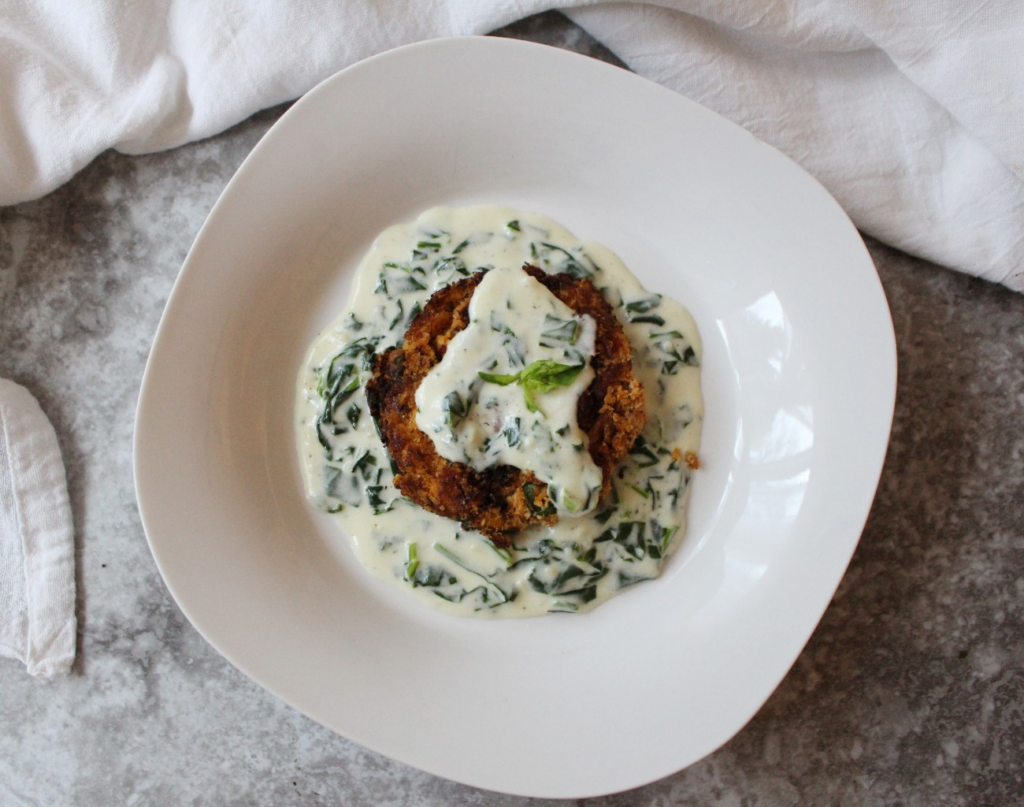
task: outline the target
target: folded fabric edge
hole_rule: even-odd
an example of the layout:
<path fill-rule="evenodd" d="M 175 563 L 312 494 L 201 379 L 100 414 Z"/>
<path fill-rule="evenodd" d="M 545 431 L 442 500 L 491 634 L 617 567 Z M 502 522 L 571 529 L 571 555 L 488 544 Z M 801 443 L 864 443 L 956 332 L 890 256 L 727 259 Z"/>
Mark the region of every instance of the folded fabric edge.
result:
<path fill-rule="evenodd" d="M 20 525 L 26 586 L 27 630 L 24 649 L 18 655 L 32 675 L 47 676 L 70 671 L 76 650 L 77 622 L 75 611 L 76 589 L 74 566 L 74 534 L 64 466 L 54 428 L 28 389 L 0 378 L 0 420 L 12 474 L 11 480 Z"/>
<path fill-rule="evenodd" d="M 38 658 L 33 657 L 26 661 L 27 671 L 34 676 L 44 678 L 66 674 L 71 671 L 76 655 L 77 627 L 77 620 L 73 612 L 51 637 L 48 647 L 36 647 Z"/>
<path fill-rule="evenodd" d="M 916 230 L 905 227 L 901 217 L 879 213 L 878 198 L 858 197 L 837 165 L 822 158 L 800 158 L 795 142 L 782 128 L 769 133 L 727 110 L 720 109 L 714 98 L 692 92 L 691 74 L 668 70 L 652 76 L 638 57 L 647 48 L 659 52 L 668 46 L 647 32 L 643 40 L 604 4 L 562 10 L 567 17 L 614 52 L 630 69 L 702 105 L 742 127 L 795 162 L 818 181 L 836 199 L 861 233 L 899 250 L 948 269 L 1024 292 L 1024 236 L 1009 244 L 1000 235 L 971 230 L 970 222 L 965 223 L 958 211 L 985 204 L 989 209 L 974 216 L 985 220 L 992 233 L 1012 233 L 1024 210 L 1024 185 L 993 151 L 955 120 L 942 105 L 895 68 L 889 55 L 876 45 L 872 48 L 892 66 L 891 80 L 901 80 L 925 101 L 948 118 L 949 128 L 938 132 L 948 141 L 947 154 L 965 155 L 964 165 L 974 159 L 974 168 L 998 185 L 1000 195 L 966 194 L 954 200 L 960 208 L 947 210 L 923 207 L 917 211 L 918 225 Z M 673 8 L 659 7 L 644 12 L 647 17 L 658 16 L 658 35 L 664 37 L 692 25 L 687 14 Z M 906 181 L 901 189 L 907 212 L 913 212 L 915 199 L 930 189 Z M 695 18 L 705 33 L 716 28 L 710 19 Z M 729 38 L 739 33 L 726 27 L 720 34 Z M 994 204 L 996 198 L 1005 204 Z"/>

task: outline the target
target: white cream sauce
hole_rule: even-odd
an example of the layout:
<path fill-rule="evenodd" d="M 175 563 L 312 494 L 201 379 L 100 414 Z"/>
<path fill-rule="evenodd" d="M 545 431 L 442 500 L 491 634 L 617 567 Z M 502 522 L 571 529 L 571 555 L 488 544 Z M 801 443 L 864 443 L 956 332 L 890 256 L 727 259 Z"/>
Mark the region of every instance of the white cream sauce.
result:
<path fill-rule="evenodd" d="M 319 507 L 336 514 L 362 563 L 371 573 L 398 584 L 431 605 L 466 616 L 532 616 L 550 611 L 585 611 L 636 582 L 655 577 L 683 535 L 691 472 L 684 457 L 698 452 L 703 411 L 699 380 L 700 340 L 691 315 L 677 302 L 646 291 L 616 256 L 600 245 L 585 245 L 549 218 L 499 207 L 429 209 L 414 222 L 385 229 L 359 267 L 349 307 L 316 339 L 300 375 L 297 408 L 297 437 L 309 496 Z M 389 459 L 370 418 L 364 392 L 374 355 L 399 343 L 409 322 L 435 290 L 479 271 L 487 272 L 470 305 L 471 325 L 450 342 L 445 358 L 417 390 L 418 423 L 445 457 L 481 468 L 500 462 L 528 468 L 556 488 L 560 520 L 555 526 L 533 528 L 516 535 L 513 550 L 498 550 L 486 537 L 412 504 L 394 488 Z M 598 505 L 587 492 L 600 485 L 600 473 L 587 453 L 574 447 L 587 439 L 575 422 L 575 401 L 592 378 L 593 320 L 575 314 L 519 268 L 528 262 L 547 272 L 590 276 L 616 312 L 634 349 L 634 371 L 644 387 L 648 419 L 641 437 L 615 473 L 612 496 Z M 479 373 L 511 377 L 539 360 L 571 366 L 585 364 L 572 383 L 534 394 L 530 411 L 522 382 L 484 380 Z M 519 439 L 500 436 L 519 418 Z M 452 392 L 458 392 L 463 403 L 451 418 Z M 519 278 L 539 286 L 550 300 Z"/>
<path fill-rule="evenodd" d="M 441 361 L 425 377 L 416 391 L 417 426 L 429 436 L 442 458 L 467 464 L 479 471 L 502 464 L 531 471 L 549 486 L 549 493 L 560 513 L 583 514 L 597 507 L 603 475 L 587 450 L 587 435 L 577 426 L 577 401 L 595 377 L 589 362 L 595 351 L 596 325 L 590 316 L 578 315 L 520 267 L 496 267 L 487 273 L 470 300 L 468 326 L 452 338 Z M 561 378 L 569 382 L 539 391 L 532 380 L 557 382 Z"/>

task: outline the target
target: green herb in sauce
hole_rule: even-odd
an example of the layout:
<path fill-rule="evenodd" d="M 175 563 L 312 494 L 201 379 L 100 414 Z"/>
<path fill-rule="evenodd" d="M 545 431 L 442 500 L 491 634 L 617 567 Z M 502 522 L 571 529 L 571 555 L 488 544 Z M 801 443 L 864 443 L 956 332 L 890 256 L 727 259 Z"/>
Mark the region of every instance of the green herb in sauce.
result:
<path fill-rule="evenodd" d="M 518 373 L 511 375 L 496 374 L 479 371 L 478 374 L 483 380 L 503 386 L 515 383 L 522 387 L 528 411 L 536 413 L 541 411 L 532 393 L 547 392 L 553 389 L 570 385 L 579 375 L 586 365 L 580 364 L 574 366 L 561 364 L 548 360 L 539 360 L 530 364 Z"/>

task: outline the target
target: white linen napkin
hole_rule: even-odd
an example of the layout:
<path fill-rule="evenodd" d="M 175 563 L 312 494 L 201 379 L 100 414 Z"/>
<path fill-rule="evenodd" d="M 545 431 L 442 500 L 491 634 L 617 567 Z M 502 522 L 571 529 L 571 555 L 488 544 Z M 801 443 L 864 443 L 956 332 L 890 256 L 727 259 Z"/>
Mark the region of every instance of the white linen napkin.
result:
<path fill-rule="evenodd" d="M 1024 291 L 1024 5 L 1018 0 L 981 4 L 952 0 L 788 0 L 779 4 L 753 0 L 647 0 L 611 3 L 563 0 L 562 9 L 637 71 L 718 111 L 791 156 L 825 184 L 862 230 L 914 254 Z M 35 0 L 0 12 L 0 204 L 11 204 L 50 192 L 107 147 L 132 154 L 160 150 L 214 134 L 265 107 L 297 97 L 331 74 L 362 58 L 402 44 L 435 37 L 484 33 L 552 6 L 547 0 L 347 0 L 148 0 L 143 4 L 112 0 Z"/>
<path fill-rule="evenodd" d="M 22 660 L 31 674 L 43 677 L 70 671 L 76 648 L 74 533 L 63 465 L 54 430 L 33 396 L 24 387 L 0 378 L 0 655 Z"/>

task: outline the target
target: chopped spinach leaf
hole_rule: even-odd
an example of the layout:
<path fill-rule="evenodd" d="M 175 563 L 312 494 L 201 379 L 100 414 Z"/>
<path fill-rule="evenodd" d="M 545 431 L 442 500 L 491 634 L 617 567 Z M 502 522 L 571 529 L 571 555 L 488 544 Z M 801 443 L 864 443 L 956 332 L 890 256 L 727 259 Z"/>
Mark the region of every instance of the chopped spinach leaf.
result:
<path fill-rule="evenodd" d="M 410 542 L 407 546 L 407 558 L 405 566 L 405 579 L 409 581 L 413 580 L 419 566 L 419 562 L 417 546 L 416 542 Z"/>
<path fill-rule="evenodd" d="M 662 326 L 666 323 L 662 316 L 651 314 L 637 316 L 627 315 L 628 321 L 632 323 L 647 323 Z"/>
<path fill-rule="evenodd" d="M 579 322 L 575 319 L 562 319 L 546 313 L 543 325 L 544 329 L 541 334 L 541 345 L 548 347 L 553 347 L 552 342 L 556 341 L 575 344 L 579 334 Z"/>
<path fill-rule="evenodd" d="M 414 318 L 421 312 L 422 306 L 418 300 L 412 307 L 409 312 L 408 316 L 406 320 L 406 324 L 410 324 Z"/>
<path fill-rule="evenodd" d="M 457 391 L 451 391 L 442 401 L 442 410 L 445 414 L 445 424 L 454 429 L 467 415 L 469 407 L 467 402 L 463 399 Z"/>
<path fill-rule="evenodd" d="M 543 517 L 553 515 L 557 512 L 553 503 L 549 500 L 547 504 L 542 507 L 537 501 L 538 490 L 539 486 L 535 483 L 524 483 L 523 489 L 525 498 L 528 506 L 533 514 Z"/>
<path fill-rule="evenodd" d="M 634 461 L 639 468 L 647 468 L 656 465 L 659 461 L 658 456 L 642 435 L 639 435 L 628 453 L 634 457 Z"/>
<path fill-rule="evenodd" d="M 646 313 L 659 306 L 662 299 L 662 295 L 656 294 L 649 297 L 633 301 L 625 304 L 625 310 L 629 313 Z"/>
<path fill-rule="evenodd" d="M 564 254 L 564 259 L 559 266 L 559 271 L 570 275 L 577 278 L 590 277 L 593 275 L 593 271 L 584 266 L 577 257 L 567 250 L 554 244 L 542 242 L 542 246 L 551 251 L 555 251 Z"/>
<path fill-rule="evenodd" d="M 393 330 L 402 320 L 404 312 L 401 300 L 397 300 L 397 311 L 395 315 L 388 325 L 388 330 Z"/>
<path fill-rule="evenodd" d="M 521 442 L 521 425 L 520 418 L 516 417 L 502 429 L 502 434 L 506 439 L 510 448 L 514 448 L 519 446 Z"/>
<path fill-rule="evenodd" d="M 346 330 L 355 331 L 361 330 L 364 324 L 356 317 L 354 313 L 350 312 L 343 325 Z"/>

